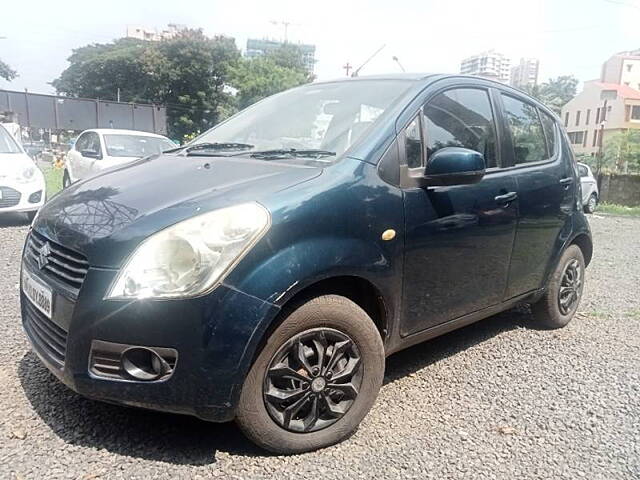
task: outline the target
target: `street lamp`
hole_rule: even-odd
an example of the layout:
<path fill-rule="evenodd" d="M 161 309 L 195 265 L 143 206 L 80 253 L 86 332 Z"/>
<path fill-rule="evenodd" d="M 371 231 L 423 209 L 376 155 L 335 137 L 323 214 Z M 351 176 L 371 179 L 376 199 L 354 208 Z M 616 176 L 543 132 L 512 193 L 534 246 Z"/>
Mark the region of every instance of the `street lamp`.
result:
<path fill-rule="evenodd" d="M 393 56 L 392 59 L 395 63 L 396 62 L 404 74 L 405 70 L 404 67 L 402 65 L 399 60 L 397 56 Z"/>

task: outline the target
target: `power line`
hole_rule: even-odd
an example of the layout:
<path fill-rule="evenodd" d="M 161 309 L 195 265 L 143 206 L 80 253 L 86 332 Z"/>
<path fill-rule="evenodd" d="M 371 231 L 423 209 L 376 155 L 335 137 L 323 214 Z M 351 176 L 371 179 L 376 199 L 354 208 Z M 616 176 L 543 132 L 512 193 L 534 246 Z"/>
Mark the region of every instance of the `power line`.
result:
<path fill-rule="evenodd" d="M 605 2 L 618 5 L 629 7 L 633 8 L 640 9 L 640 5 L 632 4 L 619 0 L 604 0 Z"/>

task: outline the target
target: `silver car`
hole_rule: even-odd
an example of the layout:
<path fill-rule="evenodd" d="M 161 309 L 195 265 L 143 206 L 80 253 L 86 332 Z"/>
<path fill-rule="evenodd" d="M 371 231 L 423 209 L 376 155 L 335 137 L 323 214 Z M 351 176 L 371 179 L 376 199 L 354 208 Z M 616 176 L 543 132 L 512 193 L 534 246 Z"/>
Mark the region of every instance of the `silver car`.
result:
<path fill-rule="evenodd" d="M 582 195 L 582 202 L 585 213 L 592 213 L 595 211 L 599 198 L 599 194 L 597 182 L 589 166 L 582 163 L 578 163 L 578 169 L 581 181 Z"/>

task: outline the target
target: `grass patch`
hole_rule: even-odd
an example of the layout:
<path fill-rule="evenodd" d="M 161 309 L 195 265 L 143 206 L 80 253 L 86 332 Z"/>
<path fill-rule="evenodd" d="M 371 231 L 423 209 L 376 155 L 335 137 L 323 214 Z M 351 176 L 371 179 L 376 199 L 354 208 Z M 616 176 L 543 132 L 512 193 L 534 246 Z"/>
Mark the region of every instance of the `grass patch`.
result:
<path fill-rule="evenodd" d="M 615 215 L 636 216 L 640 216 L 640 206 L 630 207 L 614 204 L 603 203 L 598 206 L 596 212 L 599 213 L 610 214 Z"/>
<path fill-rule="evenodd" d="M 47 199 L 51 198 L 55 194 L 62 189 L 62 185 L 63 169 L 55 167 L 51 165 L 47 165 L 40 167 L 45 177 L 46 187 Z"/>

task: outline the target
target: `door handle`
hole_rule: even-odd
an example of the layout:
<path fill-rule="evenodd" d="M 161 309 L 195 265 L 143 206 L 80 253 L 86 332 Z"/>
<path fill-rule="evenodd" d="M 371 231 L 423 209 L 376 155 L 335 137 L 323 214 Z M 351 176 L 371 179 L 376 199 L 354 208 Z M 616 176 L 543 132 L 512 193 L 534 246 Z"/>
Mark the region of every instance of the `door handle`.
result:
<path fill-rule="evenodd" d="M 571 184 L 573 183 L 574 179 L 571 177 L 567 177 L 559 180 L 559 183 L 566 189 L 568 189 Z"/>
<path fill-rule="evenodd" d="M 515 192 L 508 192 L 508 193 L 496 196 L 494 199 L 496 203 L 503 204 L 507 204 L 511 202 L 517 198 L 517 193 Z"/>

